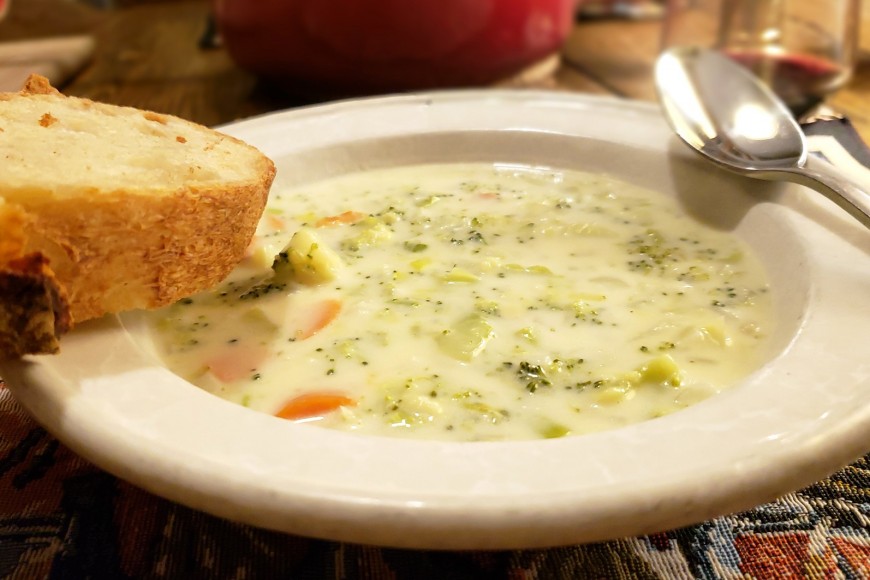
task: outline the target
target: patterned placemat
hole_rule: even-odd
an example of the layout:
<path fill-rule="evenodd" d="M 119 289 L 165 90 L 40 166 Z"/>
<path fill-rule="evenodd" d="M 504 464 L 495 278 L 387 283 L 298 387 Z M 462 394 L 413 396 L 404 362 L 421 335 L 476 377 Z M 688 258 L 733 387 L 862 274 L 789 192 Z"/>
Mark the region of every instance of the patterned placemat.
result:
<path fill-rule="evenodd" d="M 157 497 L 113 477 L 74 454 L 31 420 L 0 382 L 0 578 L 117 579 L 132 578 L 201 579 L 284 578 L 293 579 L 499 579 L 529 580 L 570 579 L 687 579 L 808 578 L 855 579 L 870 578 L 870 454 L 826 480 L 753 510 L 677 530 L 608 542 L 539 550 L 476 552 L 443 552 L 391 549 L 311 539 L 267 531 L 219 519 Z"/>

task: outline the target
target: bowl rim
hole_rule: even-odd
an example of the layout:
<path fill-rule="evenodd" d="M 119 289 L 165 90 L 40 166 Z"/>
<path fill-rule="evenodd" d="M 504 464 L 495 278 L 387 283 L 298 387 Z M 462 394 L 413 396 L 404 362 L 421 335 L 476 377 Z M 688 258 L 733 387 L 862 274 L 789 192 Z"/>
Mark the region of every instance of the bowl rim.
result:
<path fill-rule="evenodd" d="M 524 548 L 603 540 L 673 528 L 753 506 L 819 480 L 867 451 L 870 417 L 870 383 L 870 365 L 852 345 L 870 337 L 870 326 L 853 323 L 870 312 L 859 300 L 870 284 L 870 274 L 853 264 L 868 253 L 868 237 L 798 186 L 787 186 L 779 199 L 759 207 L 806 239 L 807 267 L 813 269 L 813 286 L 801 328 L 786 351 L 740 386 L 715 396 L 716 405 L 701 404 L 667 417 L 603 433 L 547 441 L 466 443 L 398 440 L 336 432 L 288 423 L 212 397 L 148 361 L 118 319 L 111 317 L 83 325 L 66 339 L 62 355 L 0 362 L 0 372 L 21 404 L 59 440 L 107 471 L 161 496 L 216 515 L 262 527 L 328 539 L 415 548 Z M 666 159 L 683 153 L 670 147 L 669 132 L 654 105 L 611 98 L 543 91 L 448 91 L 350 100 L 263 115 L 220 128 L 258 147 L 279 161 L 287 156 L 325 144 L 472 126 L 481 132 L 511 130 L 567 135 L 579 139 L 605 138 L 619 146 L 643 146 Z M 647 461 L 652 450 L 657 452 L 655 471 L 632 463 Z M 795 377 L 818 382 L 810 388 L 797 388 Z M 303 142 L 288 144 L 287 134 L 305 135 Z M 831 365 L 828 377 L 817 366 Z M 723 182 L 737 180 L 722 173 Z"/>

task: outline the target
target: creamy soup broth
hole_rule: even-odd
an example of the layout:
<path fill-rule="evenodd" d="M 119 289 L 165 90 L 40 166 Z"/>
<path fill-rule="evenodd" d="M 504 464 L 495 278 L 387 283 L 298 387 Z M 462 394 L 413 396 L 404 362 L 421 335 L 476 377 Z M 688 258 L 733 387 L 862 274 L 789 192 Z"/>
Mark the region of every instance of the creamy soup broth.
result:
<path fill-rule="evenodd" d="M 465 164 L 403 167 L 343 176 L 295 189 L 277 187 L 247 259 L 223 285 L 154 313 L 152 320 L 157 346 L 171 370 L 213 394 L 262 412 L 334 428 L 381 435 L 454 440 L 494 440 L 548 438 L 599 431 L 665 415 L 702 400 L 740 380 L 762 363 L 772 322 L 771 298 L 763 269 L 742 240 L 689 219 L 669 197 L 601 175 L 523 167 Z"/>

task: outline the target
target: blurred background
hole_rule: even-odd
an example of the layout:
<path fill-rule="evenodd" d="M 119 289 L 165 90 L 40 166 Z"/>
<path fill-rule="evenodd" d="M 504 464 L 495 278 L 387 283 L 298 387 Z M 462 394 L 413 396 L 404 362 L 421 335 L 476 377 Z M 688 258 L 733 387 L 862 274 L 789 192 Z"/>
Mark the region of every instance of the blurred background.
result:
<path fill-rule="evenodd" d="M 26 66 L 48 58 L 44 54 L 28 59 L 26 46 L 19 45 L 11 54 L 8 45 L 16 41 L 50 38 L 84 37 L 93 39 L 92 46 L 80 38 L 75 46 L 62 46 L 54 58 L 69 61 L 50 75 L 67 93 L 179 115 L 212 126 L 260 112 L 363 92 L 389 92 L 405 88 L 387 83 L 355 87 L 352 82 L 319 85 L 287 78 L 267 78 L 248 67 L 239 66 L 215 32 L 213 16 L 215 11 L 276 4 L 283 2 L 211 2 L 207 0 L 13 0 L 10 12 L 0 24 L 0 66 Z M 543 3 L 551 20 L 538 25 L 537 49 L 524 49 L 498 38 L 491 41 L 495 46 L 481 47 L 478 62 L 466 61 L 467 68 L 481 68 L 483 57 L 513 52 L 514 59 L 493 78 L 485 74 L 464 84 L 553 88 L 648 99 L 654 98 L 649 68 L 658 48 L 662 4 L 649 0 L 624 2 L 590 0 L 577 7 L 575 0 L 554 0 Z M 490 5 L 487 1 L 459 0 L 446 2 L 392 3 L 397 6 L 405 4 L 439 6 L 457 10 Z M 515 16 L 535 3 L 531 1 L 499 1 L 498 12 L 515 3 Z M 20 81 L 0 68 L 0 81 L 6 80 L 2 90 L 14 90 Z M 355 44 L 351 38 L 340 50 L 378 51 L 380 47 Z M 360 23 L 348 17 L 335 23 L 352 32 Z M 294 44 L 290 30 L 272 45 Z M 456 85 L 446 74 L 440 86 Z M 434 8 L 427 18 L 438 18 Z M 242 55 L 248 66 L 252 57 Z"/>
<path fill-rule="evenodd" d="M 356 95 L 459 86 L 500 86 L 555 89 L 654 101 L 651 67 L 661 47 L 664 0 L 440 0 L 327 3 L 310 0 L 14 0 L 0 27 L 0 89 L 15 90 L 28 71 L 42 72 L 69 94 L 174 114 L 211 126 L 278 109 Z M 847 114 L 862 133 L 870 135 L 870 114 L 863 109 L 870 86 L 869 31 L 861 34 L 855 75 L 848 86 L 831 97 L 828 104 Z M 870 26 L 870 4 L 861 8 L 861 31 Z M 427 24 L 439 32 L 424 33 Z M 667 0 L 673 3 L 697 0 Z"/>

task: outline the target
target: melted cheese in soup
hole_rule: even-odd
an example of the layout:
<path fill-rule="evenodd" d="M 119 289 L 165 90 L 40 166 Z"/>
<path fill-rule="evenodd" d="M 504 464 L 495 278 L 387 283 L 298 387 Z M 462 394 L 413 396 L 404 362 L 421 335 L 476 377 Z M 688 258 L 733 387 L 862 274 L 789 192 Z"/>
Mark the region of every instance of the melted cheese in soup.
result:
<path fill-rule="evenodd" d="M 762 267 L 739 239 L 689 219 L 671 198 L 600 175 L 507 166 L 466 164 L 405 167 L 343 176 L 293 190 L 277 190 L 261 224 L 252 254 L 222 286 L 178 303 L 153 315 L 156 341 L 170 369 L 216 395 L 263 412 L 335 428 L 382 435 L 461 440 L 496 440 L 558 437 L 613 428 L 671 413 L 732 385 L 761 364 L 771 321 L 770 297 Z"/>

